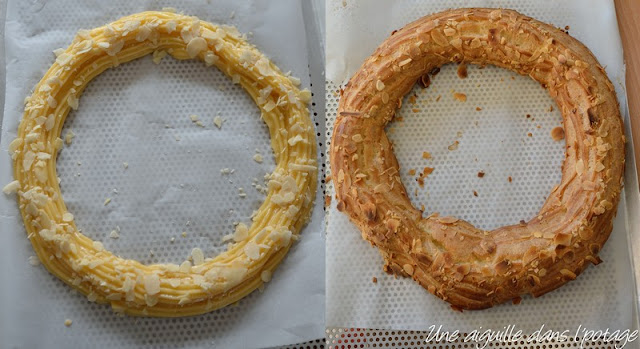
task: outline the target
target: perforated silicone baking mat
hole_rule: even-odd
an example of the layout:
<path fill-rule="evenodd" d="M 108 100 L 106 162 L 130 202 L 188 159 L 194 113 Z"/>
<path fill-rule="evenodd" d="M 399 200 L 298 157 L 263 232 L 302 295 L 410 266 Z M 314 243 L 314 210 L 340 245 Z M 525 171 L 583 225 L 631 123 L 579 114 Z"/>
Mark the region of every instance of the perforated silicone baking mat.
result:
<path fill-rule="evenodd" d="M 400 164 L 401 176 L 415 207 L 425 206 L 426 211 L 457 216 L 487 230 L 529 219 L 536 214 L 552 187 L 560 181 L 564 141 L 553 141 L 549 132 L 562 123 L 561 115 L 547 92 L 531 79 L 491 66 L 484 68 L 469 66 L 467 79 L 459 79 L 455 66 L 447 65 L 435 76 L 427 89 L 416 86 L 406 97 L 396 118 L 386 129 Z M 547 329 L 577 331 L 579 325 L 593 329 L 634 328 L 634 291 L 627 238 L 626 202 L 623 196 L 611 237 L 601 253 L 604 263 L 594 268 L 589 268 L 576 280 L 538 299 L 525 297 L 520 305 L 504 304 L 488 310 L 460 313 L 452 311 L 448 304 L 433 296 L 410 279 L 390 277 L 381 270 L 383 262 L 376 249 L 362 239 L 358 229 L 337 209 L 333 199 L 328 210 L 327 239 L 327 342 L 332 345 L 352 328 L 390 329 L 385 331 L 362 330 L 356 335 L 367 337 L 360 342 L 349 342 L 352 347 L 373 346 L 403 347 L 406 341 L 396 339 L 402 332 L 389 330 L 427 330 L 430 325 L 443 325 L 443 330 L 466 332 L 481 329 L 500 330 L 511 324 L 526 333 L 532 333 L 544 324 Z M 623 114 L 627 120 L 623 78 L 622 53 L 613 4 L 609 1 L 367 1 L 327 1 L 327 137 L 329 141 L 339 98 L 339 89 L 383 40 L 394 30 L 424 15 L 456 7 L 499 7 L 512 8 L 538 19 L 565 28 L 592 49 L 616 86 Z M 434 168 L 421 187 L 416 179 L 425 167 Z M 466 103 L 453 98 L 454 92 L 467 94 Z M 509 348 L 512 344 L 494 343 L 492 347 Z M 431 347 L 420 340 L 412 347 Z M 431 159 L 423 159 L 423 152 L 430 152 Z M 326 194 L 334 195 L 329 183 Z M 433 343 L 444 347 L 447 342 Z"/>
<path fill-rule="evenodd" d="M 199 247 L 210 257 L 226 249 L 221 237 L 232 232 L 236 222 L 250 223 L 250 216 L 263 200 L 264 176 L 275 167 L 268 134 L 257 107 L 240 86 L 233 84 L 222 72 L 195 61 L 178 61 L 168 56 L 156 65 L 149 56 L 108 70 L 91 82 L 81 98 L 79 110 L 70 113 L 61 134 L 72 132 L 75 136 L 59 155 L 57 168 L 65 201 L 82 232 L 118 255 L 148 263 L 179 263 L 187 258 L 194 247 Z M 269 347 L 303 342 L 324 336 L 324 253 L 321 187 L 311 221 L 263 291 L 257 291 L 234 305 L 201 316 L 173 319 L 132 318 L 115 315 L 108 306 L 93 304 L 48 273 L 42 266 L 31 266 L 27 260 L 33 253 L 22 228 L 14 197 L 2 196 L 0 259 L 11 267 L 0 270 L 3 285 L 0 297 L 0 347 L 130 348 L 139 347 L 240 348 Z M 321 136 L 324 132 L 321 120 L 324 92 L 321 60 L 310 59 L 318 48 L 310 49 L 318 28 L 308 23 L 308 5 L 300 1 L 110 1 L 10 1 L 6 25 L 7 98 L 3 126 L 0 183 L 10 182 L 12 168 L 6 151 L 22 115 L 22 101 L 54 60 L 53 49 L 67 46 L 78 29 L 96 27 L 133 13 L 172 7 L 203 20 L 236 26 L 284 71 L 290 71 L 315 93 L 313 104 L 309 106 Z M 218 115 L 223 121 L 219 128 L 213 121 Z M 262 154 L 263 162 L 254 161 L 254 154 Z M 73 320 L 70 328 L 63 325 L 66 319 Z"/>

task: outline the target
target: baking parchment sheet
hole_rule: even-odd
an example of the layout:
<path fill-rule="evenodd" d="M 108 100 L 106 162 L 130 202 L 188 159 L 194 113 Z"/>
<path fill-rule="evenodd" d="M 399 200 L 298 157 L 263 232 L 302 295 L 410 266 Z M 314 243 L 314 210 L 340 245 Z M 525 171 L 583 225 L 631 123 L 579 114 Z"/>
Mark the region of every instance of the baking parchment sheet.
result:
<path fill-rule="evenodd" d="M 434 78 L 429 89 L 414 88 L 416 101 L 406 97 L 396 120 L 386 128 L 400 164 L 401 177 L 415 206 L 426 205 L 426 211 L 457 216 L 485 229 L 491 229 L 529 219 L 535 215 L 554 185 L 560 182 L 564 142 L 554 142 L 550 136 L 551 129 L 561 125 L 561 116 L 547 92 L 530 79 L 496 67 L 469 67 L 469 77 L 463 80 L 456 77 L 456 66 L 448 65 Z M 590 267 L 574 281 L 538 299 L 525 297 L 520 305 L 504 304 L 488 310 L 460 313 L 452 311 L 449 305 L 427 292 L 411 279 L 390 276 L 381 271 L 383 262 L 376 249 L 362 239 L 358 230 L 336 207 L 334 199 L 328 211 L 327 241 L 327 327 L 409 330 L 428 330 L 431 325 L 443 325 L 442 330 L 468 332 L 487 329 L 502 330 L 510 324 L 526 333 L 532 333 L 543 325 L 547 330 L 570 330 L 573 337 L 579 325 L 593 329 L 618 328 L 634 328 L 634 287 L 630 265 L 626 225 L 626 202 L 623 194 L 611 237 L 600 254 L 605 262 L 596 267 Z M 612 1 L 511 1 L 507 0 L 483 1 L 381 1 L 329 0 L 327 4 L 327 130 L 331 131 L 339 98 L 339 89 L 384 39 L 393 31 L 422 16 L 450 8 L 467 7 L 495 7 L 512 8 L 538 19 L 566 29 L 594 52 L 616 87 L 624 118 L 628 120 L 625 100 L 623 55 Z M 435 168 L 422 189 L 408 172 L 411 168 L 420 173 L 424 167 Z M 454 91 L 467 94 L 466 104 L 458 101 L 452 96 Z M 423 151 L 431 152 L 432 159 L 422 159 Z M 333 195 L 332 187 L 328 186 L 328 194 Z"/>
<path fill-rule="evenodd" d="M 65 201 L 82 232 L 122 257 L 137 259 L 144 263 L 180 263 L 198 246 L 210 257 L 226 249 L 221 237 L 232 232 L 234 222 L 250 223 L 250 215 L 264 199 L 257 186 L 265 186 L 263 176 L 275 167 L 266 126 L 260 119 L 259 110 L 240 86 L 234 84 L 218 70 L 195 61 L 177 61 L 168 56 L 157 66 L 148 56 L 104 72 L 89 85 L 80 100 L 80 110 L 70 113 L 62 133 L 74 132 L 73 143 L 60 151 L 57 168 Z M 322 204 L 315 204 L 313 218 L 262 292 L 257 291 L 234 305 L 201 316 L 172 319 L 135 318 L 115 315 L 108 306 L 93 304 L 39 266 L 31 267 L 27 258 L 34 254 L 25 235 L 14 196 L 0 195 L 0 259 L 4 267 L 0 269 L 0 347 L 5 348 L 162 348 L 243 348 L 268 347 L 302 342 L 324 336 L 324 253 Z M 6 22 L 6 55 L 7 71 L 6 102 L 0 149 L 0 183 L 8 183 L 12 178 L 7 146 L 14 137 L 23 109 L 22 102 L 55 59 L 52 50 L 68 46 L 78 29 L 97 27 L 128 14 L 171 7 L 207 21 L 236 26 L 284 71 L 290 71 L 302 80 L 302 87 L 323 86 L 323 77 L 310 82 L 307 36 L 303 14 L 301 1 L 83 1 L 53 0 L 45 1 L 9 1 Z M 220 130 L 212 122 L 218 114 L 224 121 Z M 263 163 L 254 162 L 253 157 L 258 152 L 265 158 Z M 189 115 L 197 115 L 203 127 L 193 122 Z M 64 327 L 65 318 L 74 321 L 70 327 Z M 224 167 L 234 172 L 222 175 Z M 120 238 L 110 238 L 114 229 Z"/>

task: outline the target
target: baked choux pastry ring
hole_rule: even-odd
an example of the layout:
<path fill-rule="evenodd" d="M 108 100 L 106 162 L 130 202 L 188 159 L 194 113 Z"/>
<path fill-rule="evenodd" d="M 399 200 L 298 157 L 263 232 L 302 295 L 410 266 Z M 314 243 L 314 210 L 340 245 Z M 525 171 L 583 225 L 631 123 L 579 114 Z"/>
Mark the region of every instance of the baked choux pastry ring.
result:
<path fill-rule="evenodd" d="M 540 296 L 574 279 L 590 264 L 600 264 L 598 254 L 612 231 L 612 225 L 621 191 L 625 159 L 623 126 L 614 89 L 603 68 L 585 46 L 561 30 L 511 10 L 470 8 L 446 11 L 422 18 L 395 32 L 375 50 L 348 82 L 341 97 L 330 150 L 331 169 L 337 197 L 337 206 L 360 228 L 363 238 L 378 247 L 385 261 L 384 270 L 395 275 L 411 277 L 431 293 L 450 303 L 454 309 L 482 309 L 511 300 L 518 302 L 523 294 Z M 421 77 L 433 69 L 452 62 L 499 66 L 530 77 L 546 87 L 562 113 L 566 137 L 566 157 L 563 164 L 561 183 L 553 189 L 537 215 L 527 222 L 485 232 L 458 218 L 433 213 L 426 217 L 412 205 L 400 178 L 398 162 L 383 127 L 391 120 L 403 97 Z"/>

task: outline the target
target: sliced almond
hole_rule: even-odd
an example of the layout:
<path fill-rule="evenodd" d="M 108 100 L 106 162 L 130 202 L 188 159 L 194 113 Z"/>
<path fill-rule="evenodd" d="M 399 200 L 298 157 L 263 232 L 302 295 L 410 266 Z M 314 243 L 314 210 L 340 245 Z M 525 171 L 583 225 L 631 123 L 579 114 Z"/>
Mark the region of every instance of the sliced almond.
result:
<path fill-rule="evenodd" d="M 186 48 L 188 56 L 192 58 L 196 57 L 199 53 L 207 49 L 207 43 L 205 39 L 201 37 L 195 37 L 189 41 Z"/>
<path fill-rule="evenodd" d="M 459 221 L 459 218 L 451 216 L 444 216 L 442 217 L 438 217 L 437 219 L 440 223 L 447 224 L 452 224 Z"/>
<path fill-rule="evenodd" d="M 559 141 L 565 138 L 565 133 L 563 128 L 561 127 L 555 127 L 555 128 L 551 130 L 551 136 L 554 141 Z"/>

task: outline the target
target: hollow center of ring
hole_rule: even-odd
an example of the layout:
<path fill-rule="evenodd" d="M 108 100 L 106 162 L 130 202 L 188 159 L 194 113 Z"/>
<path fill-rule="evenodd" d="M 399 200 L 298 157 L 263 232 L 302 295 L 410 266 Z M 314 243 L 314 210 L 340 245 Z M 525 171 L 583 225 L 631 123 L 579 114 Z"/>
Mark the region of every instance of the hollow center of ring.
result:
<path fill-rule="evenodd" d="M 70 130 L 75 135 L 58 156 L 57 169 L 65 202 L 82 233 L 94 240 L 103 242 L 105 248 L 124 258 L 137 260 L 145 264 L 160 263 L 180 263 L 189 257 L 193 248 L 200 248 L 206 257 L 214 257 L 227 249 L 221 237 L 234 232 L 234 223 L 243 222 L 250 226 L 250 215 L 265 199 L 259 188 L 266 187 L 263 176 L 275 167 L 268 128 L 260 119 L 260 111 L 244 89 L 214 67 L 206 67 L 204 63 L 192 60 L 179 61 L 167 56 L 157 66 L 150 55 L 106 71 L 98 76 L 90 83 L 80 99 L 79 109 L 68 116 L 61 134 L 62 139 Z M 214 122 L 217 115 L 222 121 L 220 129 Z"/>
<path fill-rule="evenodd" d="M 435 76 L 430 74 L 430 86 L 424 89 L 419 82 L 405 97 L 396 117 L 386 128 L 387 137 L 394 143 L 394 152 L 399 162 L 402 181 L 414 206 L 419 209 L 424 208 L 425 215 L 437 212 L 444 216 L 456 216 L 469 222 L 481 229 L 489 230 L 531 219 L 538 212 L 554 185 L 560 183 L 565 141 L 552 139 L 551 132 L 555 127 L 562 127 L 562 116 L 547 91 L 530 78 L 493 66 L 482 67 L 467 65 L 467 78 L 458 77 L 458 65 L 450 64 L 442 67 Z"/>

